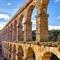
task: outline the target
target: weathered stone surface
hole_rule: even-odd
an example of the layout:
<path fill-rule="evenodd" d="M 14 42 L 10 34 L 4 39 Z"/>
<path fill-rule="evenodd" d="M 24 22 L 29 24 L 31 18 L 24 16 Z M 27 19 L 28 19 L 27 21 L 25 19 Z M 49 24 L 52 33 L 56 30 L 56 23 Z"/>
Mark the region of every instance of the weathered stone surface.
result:
<path fill-rule="evenodd" d="M 11 60 L 50 60 L 52 55 L 53 55 L 59 59 L 60 59 L 60 43 L 58 42 L 47 42 L 49 41 L 48 38 L 48 18 L 47 11 L 48 1 L 50 0 L 30 0 L 25 4 L 26 5 L 21 8 L 23 9 L 19 9 L 19 11 L 17 13 L 11 20 L 3 29 L 0 36 L 3 35 L 1 38 L 2 42 L 1 41 L 2 47 L 2 49 L 4 57 L 6 57 Z M 32 36 L 32 24 L 31 20 L 32 12 L 35 7 L 36 7 L 37 11 L 36 22 L 36 41 L 33 41 Z M 24 31 L 23 28 L 22 22 L 24 18 Z M 8 37 L 7 35 L 8 33 Z"/>

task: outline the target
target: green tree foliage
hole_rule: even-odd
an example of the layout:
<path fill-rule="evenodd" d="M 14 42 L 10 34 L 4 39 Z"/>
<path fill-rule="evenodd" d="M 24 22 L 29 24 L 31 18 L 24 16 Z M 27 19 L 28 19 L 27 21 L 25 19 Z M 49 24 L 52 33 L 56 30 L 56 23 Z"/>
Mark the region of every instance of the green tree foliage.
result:
<path fill-rule="evenodd" d="M 48 31 L 49 33 L 49 38 L 48 36 L 49 40 L 50 41 L 60 41 L 60 30 L 52 30 Z M 34 42 L 36 39 L 36 31 L 34 31 L 36 30 L 32 31 L 32 38 Z"/>
<path fill-rule="evenodd" d="M 49 41 L 59 41 L 60 40 L 59 35 L 60 37 L 60 31 L 58 30 L 52 30 L 50 31 L 49 32 Z"/>

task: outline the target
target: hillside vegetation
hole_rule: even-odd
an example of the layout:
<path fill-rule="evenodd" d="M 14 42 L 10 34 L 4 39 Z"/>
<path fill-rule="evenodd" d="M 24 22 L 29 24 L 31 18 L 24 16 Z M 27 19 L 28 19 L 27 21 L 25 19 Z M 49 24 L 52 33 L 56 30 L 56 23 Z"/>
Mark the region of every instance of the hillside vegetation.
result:
<path fill-rule="evenodd" d="M 60 41 L 60 30 L 50 30 L 52 31 L 48 31 L 49 33 L 49 37 L 48 35 L 49 41 Z M 32 33 L 33 37 L 32 35 L 33 40 L 36 40 L 36 32 L 35 29 Z"/>

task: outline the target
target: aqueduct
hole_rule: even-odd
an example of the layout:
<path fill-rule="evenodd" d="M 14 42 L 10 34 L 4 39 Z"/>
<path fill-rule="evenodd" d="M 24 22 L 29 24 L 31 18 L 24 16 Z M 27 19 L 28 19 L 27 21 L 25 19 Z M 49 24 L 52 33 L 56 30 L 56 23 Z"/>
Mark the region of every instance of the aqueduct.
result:
<path fill-rule="evenodd" d="M 60 42 L 50 42 L 48 38 L 48 18 L 47 9 L 49 0 L 28 0 L 24 6 L 18 10 L 18 11 L 10 20 L 2 30 L 0 34 L 1 39 L 0 37 L 1 41 L 2 40 L 1 44 L 2 44 L 3 53 L 4 57 L 6 57 L 11 60 L 60 60 Z M 32 25 L 31 18 L 32 12 L 34 9 L 35 8 L 37 9 L 36 22 L 36 39 L 37 40 L 33 41 L 32 36 Z M 24 17 L 24 23 L 22 24 L 23 19 Z M 24 28 L 23 30 L 23 25 L 24 24 Z"/>

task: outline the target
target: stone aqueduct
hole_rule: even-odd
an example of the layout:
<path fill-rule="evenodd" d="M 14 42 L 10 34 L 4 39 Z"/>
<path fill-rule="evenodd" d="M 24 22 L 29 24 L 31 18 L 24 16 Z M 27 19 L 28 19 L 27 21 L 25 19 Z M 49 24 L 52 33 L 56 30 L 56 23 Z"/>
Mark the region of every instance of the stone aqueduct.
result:
<path fill-rule="evenodd" d="M 16 15 L 11 18 L 11 19 L 2 30 L 0 34 L 0 39 L 2 40 L 1 45 L 2 43 L 2 49 L 4 57 L 6 57 L 11 60 L 60 60 L 60 43 L 58 42 L 49 42 L 48 37 L 48 16 L 47 12 L 48 2 L 50 1 L 46 0 L 31 0 L 27 1 L 25 5 L 20 9 L 19 10 Z M 31 18 L 32 12 L 35 7 L 37 9 L 36 22 L 36 39 L 34 42 L 32 39 L 32 25 Z M 22 28 L 23 27 L 22 25 L 23 17 L 25 17 L 24 22 L 24 33 Z"/>

